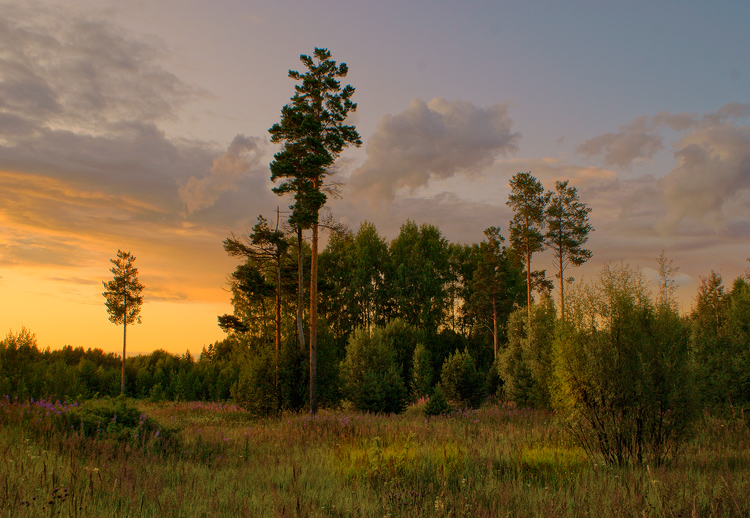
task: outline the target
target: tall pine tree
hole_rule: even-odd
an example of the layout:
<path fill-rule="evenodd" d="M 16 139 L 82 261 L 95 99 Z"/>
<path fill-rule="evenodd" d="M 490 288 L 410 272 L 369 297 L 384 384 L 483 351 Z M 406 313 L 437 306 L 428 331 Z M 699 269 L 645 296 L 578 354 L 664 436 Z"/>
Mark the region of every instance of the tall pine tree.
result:
<path fill-rule="evenodd" d="M 310 280 L 310 409 L 313 414 L 317 411 L 317 306 L 318 302 L 317 277 L 319 211 L 325 204 L 327 199 L 324 189 L 324 181 L 339 154 L 349 145 L 361 146 L 360 137 L 354 126 L 344 124 L 348 114 L 355 111 L 357 106 L 351 99 L 355 89 L 349 84 L 342 89 L 338 78 L 347 76 L 348 68 L 346 64 L 336 65 L 327 49 L 315 48 L 313 56 L 301 55 L 300 60 L 308 70 L 304 74 L 290 69 L 289 77 L 300 83 L 295 86 L 295 93 L 290 102 L 282 108 L 281 120 L 269 129 L 272 142 L 284 144 L 282 150 L 275 154 L 271 167 L 271 180 L 281 182 L 273 191 L 280 195 L 292 193 L 295 201 L 289 223 L 297 229 L 312 228 Z"/>
<path fill-rule="evenodd" d="M 569 186 L 567 180 L 563 182 L 557 181 L 546 211 L 546 223 L 547 227 L 546 244 L 553 252 L 553 261 L 557 271 L 556 276 L 559 281 L 561 316 L 561 320 L 565 320 L 565 284 L 567 280 L 564 275 L 566 269 L 570 266 L 579 266 L 592 257 L 592 251 L 583 248 L 593 228 L 588 221 L 588 215 L 591 210 L 583 203 L 579 201 L 577 189 Z"/>
<path fill-rule="evenodd" d="M 544 190 L 540 182 L 528 172 L 518 172 L 510 181 L 511 193 L 506 204 L 514 211 L 514 217 L 509 224 L 510 240 L 512 247 L 524 261 L 526 268 L 527 292 L 527 318 L 529 329 L 531 324 L 531 300 L 532 282 L 531 261 L 533 253 L 544 251 L 545 239 L 544 229 L 545 223 L 545 211 L 550 197 Z"/>

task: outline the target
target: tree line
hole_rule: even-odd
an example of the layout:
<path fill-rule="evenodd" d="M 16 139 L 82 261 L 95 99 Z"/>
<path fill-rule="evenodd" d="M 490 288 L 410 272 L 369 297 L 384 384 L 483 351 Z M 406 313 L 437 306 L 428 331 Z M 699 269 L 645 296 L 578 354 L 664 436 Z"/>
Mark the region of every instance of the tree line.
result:
<path fill-rule="evenodd" d="M 547 192 L 530 172 L 517 173 L 510 181 L 508 244 L 497 226 L 486 229 L 481 244 L 450 243 L 436 226 L 406 221 L 395 239 L 388 243 L 368 221 L 355 231 L 338 226 L 324 210 L 327 197 L 338 192 L 328 179 L 343 148 L 361 145 L 358 132 L 344 121 L 356 108 L 351 85 L 342 89 L 338 79 L 347 75 L 346 64 L 336 65 L 327 49 L 315 49 L 314 56 L 300 56 L 307 72 L 288 72 L 297 83 L 291 102 L 282 108 L 281 121 L 270 129 L 272 141 L 282 145 L 270 166 L 276 194 L 294 197 L 286 222 L 278 209 L 273 223 L 261 215 L 249 235 L 224 240 L 225 251 L 240 262 L 229 276 L 234 312 L 217 318 L 228 338 L 203 349 L 197 361 L 189 353 L 179 357 L 158 350 L 147 356 L 125 358 L 126 325 L 137 321 L 141 290 L 131 258 L 120 251 L 113 265 L 114 282 L 104 284 L 111 321 L 124 326 L 119 390 L 135 396 L 156 399 L 232 399 L 257 415 L 272 415 L 284 410 L 316 412 L 318 405 L 349 406 L 371 412 L 401 412 L 409 402 L 424 400 L 425 414 L 440 414 L 450 406 L 476 406 L 489 397 L 527 406 L 556 409 L 582 446 L 613 463 L 663 461 L 689 433 L 699 408 L 750 409 L 750 274 L 735 279 L 729 291 L 716 272 L 702 279 L 691 314 L 680 316 L 674 295 L 676 267 L 662 254 L 658 259 L 660 280 L 654 295 L 641 271 L 623 264 L 606 264 L 594 282 L 576 284 L 567 270 L 592 258 L 585 245 L 592 228 L 588 221 L 590 210 L 566 180 Z M 98 352 L 67 349 L 65 355 L 40 350 L 25 330 L 0 342 L 0 390 L 23 397 L 56 394 L 103 395 L 114 390 L 112 357 L 104 360 Z M 532 257 L 547 248 L 553 254 L 554 275 L 532 268 Z M 326 249 L 318 251 L 320 230 L 330 232 Z M 23 362 L 37 367 L 18 371 Z"/>

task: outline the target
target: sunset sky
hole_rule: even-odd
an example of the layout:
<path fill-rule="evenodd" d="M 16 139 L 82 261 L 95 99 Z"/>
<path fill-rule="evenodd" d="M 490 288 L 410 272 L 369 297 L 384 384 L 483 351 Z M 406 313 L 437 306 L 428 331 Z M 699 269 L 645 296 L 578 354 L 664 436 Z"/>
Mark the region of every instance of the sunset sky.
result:
<path fill-rule="evenodd" d="M 362 221 L 371 220 L 389 241 L 407 219 L 437 225 L 451 242 L 480 242 L 484 228 L 498 225 L 507 237 L 509 178 L 518 171 L 530 171 L 550 189 L 558 179 L 569 179 L 592 210 L 591 261 L 570 274 L 590 280 L 606 262 L 622 260 L 651 274 L 662 248 L 679 268 L 681 309 L 689 312 L 700 278 L 717 269 L 727 285 L 746 270 L 750 249 L 750 4 L 746 1 L 400 1 L 96 0 L 23 1 L 0 3 L 0 335 L 26 327 L 36 334 L 40 347 L 83 346 L 121 352 L 122 328 L 109 323 L 101 288 L 118 248 L 134 253 L 144 287 L 143 324 L 128 328 L 129 352 L 193 352 L 223 337 L 216 315 L 232 312 L 225 279 L 237 262 L 226 256 L 221 243 L 230 233 L 247 233 L 260 213 L 271 219 L 278 204 L 284 210 L 290 202 L 271 193 L 269 164 L 275 151 L 267 133 L 294 92 L 288 69 L 300 70 L 299 55 L 323 46 L 348 67 L 358 109 L 352 118 L 364 145 L 341 156 L 337 178 L 345 183 L 342 199 L 329 202 L 334 217 L 356 230 Z M 552 268 L 549 253 L 534 258 L 533 269 Z"/>

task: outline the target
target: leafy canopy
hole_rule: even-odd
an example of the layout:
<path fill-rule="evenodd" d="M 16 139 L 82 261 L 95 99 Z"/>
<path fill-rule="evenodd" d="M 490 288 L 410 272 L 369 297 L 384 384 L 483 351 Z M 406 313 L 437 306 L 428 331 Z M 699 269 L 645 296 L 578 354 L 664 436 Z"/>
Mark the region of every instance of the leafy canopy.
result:
<path fill-rule="evenodd" d="M 305 74 L 290 69 L 289 77 L 300 82 L 295 87 L 295 93 L 290 102 L 282 108 L 281 121 L 270 128 L 271 142 L 284 144 L 283 149 L 274 155 L 274 160 L 271 164 L 271 180 L 282 182 L 272 190 L 279 195 L 293 193 L 295 201 L 290 219 L 292 225 L 299 228 L 307 228 L 318 221 L 318 213 L 328 198 L 322 188 L 322 182 L 342 150 L 349 145 L 361 146 L 361 140 L 354 126 L 344 123 L 349 113 L 356 111 L 357 105 L 351 99 L 355 89 L 349 84 L 342 89 L 338 78 L 347 76 L 348 68 L 346 64 L 336 65 L 327 49 L 315 48 L 313 56 L 301 55 L 300 60 L 308 70 Z"/>
<path fill-rule="evenodd" d="M 138 280 L 138 269 L 134 266 L 135 258 L 131 253 L 118 250 L 116 259 L 109 260 L 113 265 L 110 270 L 114 276 L 112 280 L 103 282 L 104 290 L 103 295 L 106 299 L 105 305 L 109 314 L 109 320 L 117 325 L 123 324 L 141 323 L 140 312 L 143 301 L 142 292 L 144 287 Z"/>

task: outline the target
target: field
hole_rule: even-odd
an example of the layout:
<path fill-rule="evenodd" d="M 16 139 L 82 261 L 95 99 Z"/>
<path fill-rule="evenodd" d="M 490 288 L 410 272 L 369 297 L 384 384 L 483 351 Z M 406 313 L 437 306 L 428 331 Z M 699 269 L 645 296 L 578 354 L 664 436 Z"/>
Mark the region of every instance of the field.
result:
<path fill-rule="evenodd" d="M 151 404 L 131 400 L 141 414 L 139 427 L 130 434 L 108 435 L 102 424 L 92 437 L 81 428 L 61 431 L 59 422 L 72 405 L 44 402 L 21 404 L 4 398 L 0 420 L 0 516 L 169 517 L 307 516 L 312 517 L 460 516 L 635 517 L 750 516 L 750 433 L 742 415 L 721 419 L 705 414 L 698 424 L 696 437 L 663 466 L 606 467 L 571 443 L 551 413 L 496 404 L 427 420 L 416 406 L 399 416 L 371 415 L 345 411 L 324 411 L 315 416 L 293 414 L 271 419 L 253 419 L 233 405 L 199 403 Z"/>

